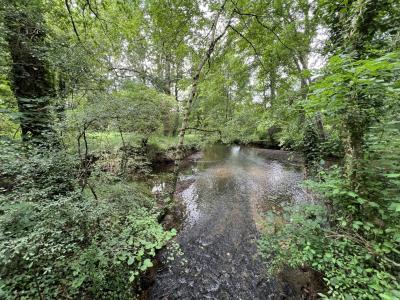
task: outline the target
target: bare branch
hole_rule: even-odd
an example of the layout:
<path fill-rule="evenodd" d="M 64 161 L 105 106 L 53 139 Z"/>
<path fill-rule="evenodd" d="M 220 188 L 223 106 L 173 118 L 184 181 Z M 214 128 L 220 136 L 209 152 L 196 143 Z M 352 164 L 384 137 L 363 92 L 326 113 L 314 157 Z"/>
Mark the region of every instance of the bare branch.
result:
<path fill-rule="evenodd" d="M 260 63 L 260 64 L 265 71 L 265 67 L 260 57 L 262 57 L 261 56 L 256 48 L 252 42 L 245 36 L 237 30 L 234 26 L 230 25 L 229 24 L 229 28 L 230 28 L 243 39 L 251 46 L 256 56 Z"/>
<path fill-rule="evenodd" d="M 262 16 L 252 13 L 249 13 L 241 12 L 239 8 L 235 2 L 234 1 L 230 1 L 234 4 L 235 7 L 234 12 L 239 15 L 241 16 L 245 16 L 252 17 L 256 19 L 257 23 L 272 33 L 283 46 L 289 50 L 295 53 L 296 51 L 292 48 L 285 44 L 278 34 L 270 27 L 262 22 L 261 19 Z"/>
<path fill-rule="evenodd" d="M 71 10 L 69 2 L 69 0 L 65 0 L 65 4 L 68 11 L 68 12 L 70 19 L 71 22 L 73 27 L 74 32 L 77 37 L 78 41 L 81 42 L 79 33 L 78 32 L 77 28 L 74 21 Z"/>

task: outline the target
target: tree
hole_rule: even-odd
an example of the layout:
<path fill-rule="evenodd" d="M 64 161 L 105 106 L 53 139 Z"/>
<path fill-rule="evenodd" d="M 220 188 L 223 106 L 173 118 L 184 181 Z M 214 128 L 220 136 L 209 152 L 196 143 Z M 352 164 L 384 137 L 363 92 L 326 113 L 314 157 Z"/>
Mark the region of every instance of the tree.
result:
<path fill-rule="evenodd" d="M 46 27 L 43 19 L 41 1 L 10 1 L 3 9 L 5 25 L 7 29 L 7 40 L 12 61 L 11 76 L 11 82 L 12 88 L 17 99 L 22 136 L 24 140 L 39 140 L 43 141 L 47 140 L 46 134 L 52 131 L 52 126 L 49 108 L 50 102 L 50 97 L 54 95 L 53 85 L 50 71 L 46 62 L 46 47 L 45 43 L 46 33 Z"/>
<path fill-rule="evenodd" d="M 209 62 L 212 55 L 218 42 L 220 41 L 227 31 L 230 25 L 231 19 L 228 19 L 222 29 L 219 33 L 217 32 L 220 20 L 225 9 L 226 2 L 225 0 L 216 13 L 210 25 L 210 35 L 207 46 L 204 53 L 200 56 L 200 60 L 194 70 L 191 83 L 189 90 L 189 94 L 184 107 L 183 120 L 179 135 L 177 158 L 179 162 L 182 158 L 182 151 L 184 143 L 184 137 L 189 124 L 189 119 L 191 111 L 191 107 L 193 102 L 197 95 L 198 91 L 197 91 L 199 83 L 200 77 L 205 66 L 207 62 Z"/>
<path fill-rule="evenodd" d="M 346 157 L 346 174 L 353 187 L 357 188 L 361 181 L 360 164 L 365 152 L 365 136 L 379 113 L 383 113 L 382 109 L 384 105 L 380 97 L 372 97 L 362 84 L 358 86 L 351 76 L 357 75 L 347 68 L 353 67 L 363 60 L 374 56 L 374 47 L 381 47 L 383 41 L 381 35 L 384 30 L 390 33 L 396 24 L 390 26 L 387 22 L 387 18 L 394 19 L 391 15 L 398 10 L 398 5 L 389 1 L 384 0 L 380 1 L 350 1 L 341 4 L 322 1 L 323 14 L 330 29 L 331 52 L 347 57 L 339 63 L 341 68 L 339 72 L 343 77 L 337 81 L 342 83 L 340 93 L 340 97 L 344 96 L 346 100 L 342 104 L 342 113 L 344 117 L 342 121 L 344 125 L 343 135 Z M 340 59 L 336 58 L 332 64 L 337 66 Z"/>

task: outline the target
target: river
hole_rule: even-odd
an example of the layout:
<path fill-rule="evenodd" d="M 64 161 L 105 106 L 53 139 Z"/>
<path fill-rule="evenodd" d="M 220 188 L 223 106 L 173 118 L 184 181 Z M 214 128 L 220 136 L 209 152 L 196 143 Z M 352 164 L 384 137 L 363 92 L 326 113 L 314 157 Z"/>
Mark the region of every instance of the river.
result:
<path fill-rule="evenodd" d="M 257 252 L 257 241 L 263 218 L 261 214 L 272 207 L 309 200 L 309 196 L 300 185 L 303 175 L 301 167 L 294 165 L 289 160 L 290 154 L 284 151 L 220 146 L 216 145 L 205 150 L 200 158 L 179 179 L 191 183 L 179 194 L 186 207 L 186 214 L 176 240 L 184 254 L 169 263 L 167 259 L 169 255 L 167 250 L 161 251 L 160 260 L 164 262 L 157 272 L 155 282 L 150 290 L 150 299 L 278 299 L 297 298 L 289 286 L 280 280 L 266 277 L 265 266 Z"/>

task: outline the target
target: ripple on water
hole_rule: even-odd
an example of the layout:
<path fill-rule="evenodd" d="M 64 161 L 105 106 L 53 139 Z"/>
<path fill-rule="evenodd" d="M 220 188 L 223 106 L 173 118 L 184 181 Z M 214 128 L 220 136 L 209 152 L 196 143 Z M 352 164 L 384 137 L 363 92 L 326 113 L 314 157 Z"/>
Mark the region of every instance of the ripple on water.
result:
<path fill-rule="evenodd" d="M 200 209 L 199 211 L 197 200 L 198 200 L 198 196 L 195 183 L 193 183 L 185 190 L 181 193 L 181 196 L 186 206 L 186 212 L 185 225 L 193 225 L 199 220 L 200 216 Z"/>

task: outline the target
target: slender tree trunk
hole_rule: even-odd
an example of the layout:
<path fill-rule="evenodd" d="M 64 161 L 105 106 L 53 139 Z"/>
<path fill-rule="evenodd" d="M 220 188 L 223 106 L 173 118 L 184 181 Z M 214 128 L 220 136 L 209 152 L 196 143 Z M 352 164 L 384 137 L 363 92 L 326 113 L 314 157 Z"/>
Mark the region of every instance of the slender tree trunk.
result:
<path fill-rule="evenodd" d="M 216 34 L 218 22 L 221 14 L 224 9 L 225 3 L 224 2 L 217 14 L 213 22 L 211 31 L 211 35 L 209 45 L 207 50 L 204 56 L 201 60 L 192 78 L 192 83 L 190 89 L 189 97 L 184 108 L 184 114 L 181 128 L 179 133 L 179 137 L 177 151 L 176 160 L 179 165 L 179 161 L 183 158 L 183 153 L 184 139 L 187 127 L 188 127 L 192 104 L 197 95 L 197 91 L 200 78 L 203 69 L 205 65 L 209 60 L 214 50 L 216 45 L 220 39 L 224 36 L 227 30 L 230 25 L 230 20 L 223 30 L 221 34 L 217 35 Z"/>
<path fill-rule="evenodd" d="M 225 112 L 225 122 L 229 121 L 228 120 L 229 113 L 230 109 L 229 108 L 230 102 L 231 98 L 230 100 L 229 85 L 226 89 L 226 95 Z"/>
<path fill-rule="evenodd" d="M 174 136 L 176 136 L 177 132 L 178 132 L 180 117 L 179 118 L 180 112 L 180 104 L 178 96 L 178 89 L 176 84 L 175 83 L 174 92 L 176 103 L 176 113 L 174 122 L 173 135 Z"/>
<path fill-rule="evenodd" d="M 210 39 L 208 48 L 204 56 L 201 60 L 192 78 L 192 83 L 191 83 L 189 96 L 186 102 L 183 113 L 183 118 L 181 128 L 179 133 L 177 149 L 175 157 L 175 164 L 173 185 L 170 194 L 172 196 L 176 188 L 181 162 L 183 158 L 184 139 L 186 131 L 189 126 L 189 119 L 191 111 L 192 104 L 197 95 L 197 91 L 200 78 L 203 69 L 205 65 L 209 60 L 214 50 L 216 45 L 219 41 L 225 34 L 230 25 L 231 20 L 229 20 L 227 24 L 219 35 L 216 34 L 218 22 L 221 14 L 223 12 L 226 2 L 225 0 L 212 23 Z"/>
<path fill-rule="evenodd" d="M 276 94 L 276 73 L 275 68 L 273 68 L 270 73 L 270 105 L 272 106 L 274 102 Z"/>
<path fill-rule="evenodd" d="M 364 138 L 369 126 L 371 122 L 371 117 L 366 116 L 365 110 L 369 108 L 366 100 L 362 92 L 355 92 L 348 98 L 349 104 L 347 113 L 346 130 L 346 138 L 344 142 L 346 152 L 345 155 L 345 172 L 351 186 L 354 190 L 358 189 L 362 181 L 361 176 L 361 164 L 364 154 Z M 344 39 L 349 42 L 349 47 L 350 53 L 355 60 L 362 59 L 365 52 L 365 47 L 368 43 L 369 37 L 373 36 L 373 30 L 378 30 L 371 25 L 378 11 L 378 6 L 384 7 L 388 5 L 388 1 L 379 1 L 376 3 L 373 1 L 360 0 L 360 1 L 351 2 L 347 5 L 357 5 L 357 12 L 350 21 L 350 30 L 345 34 Z"/>

